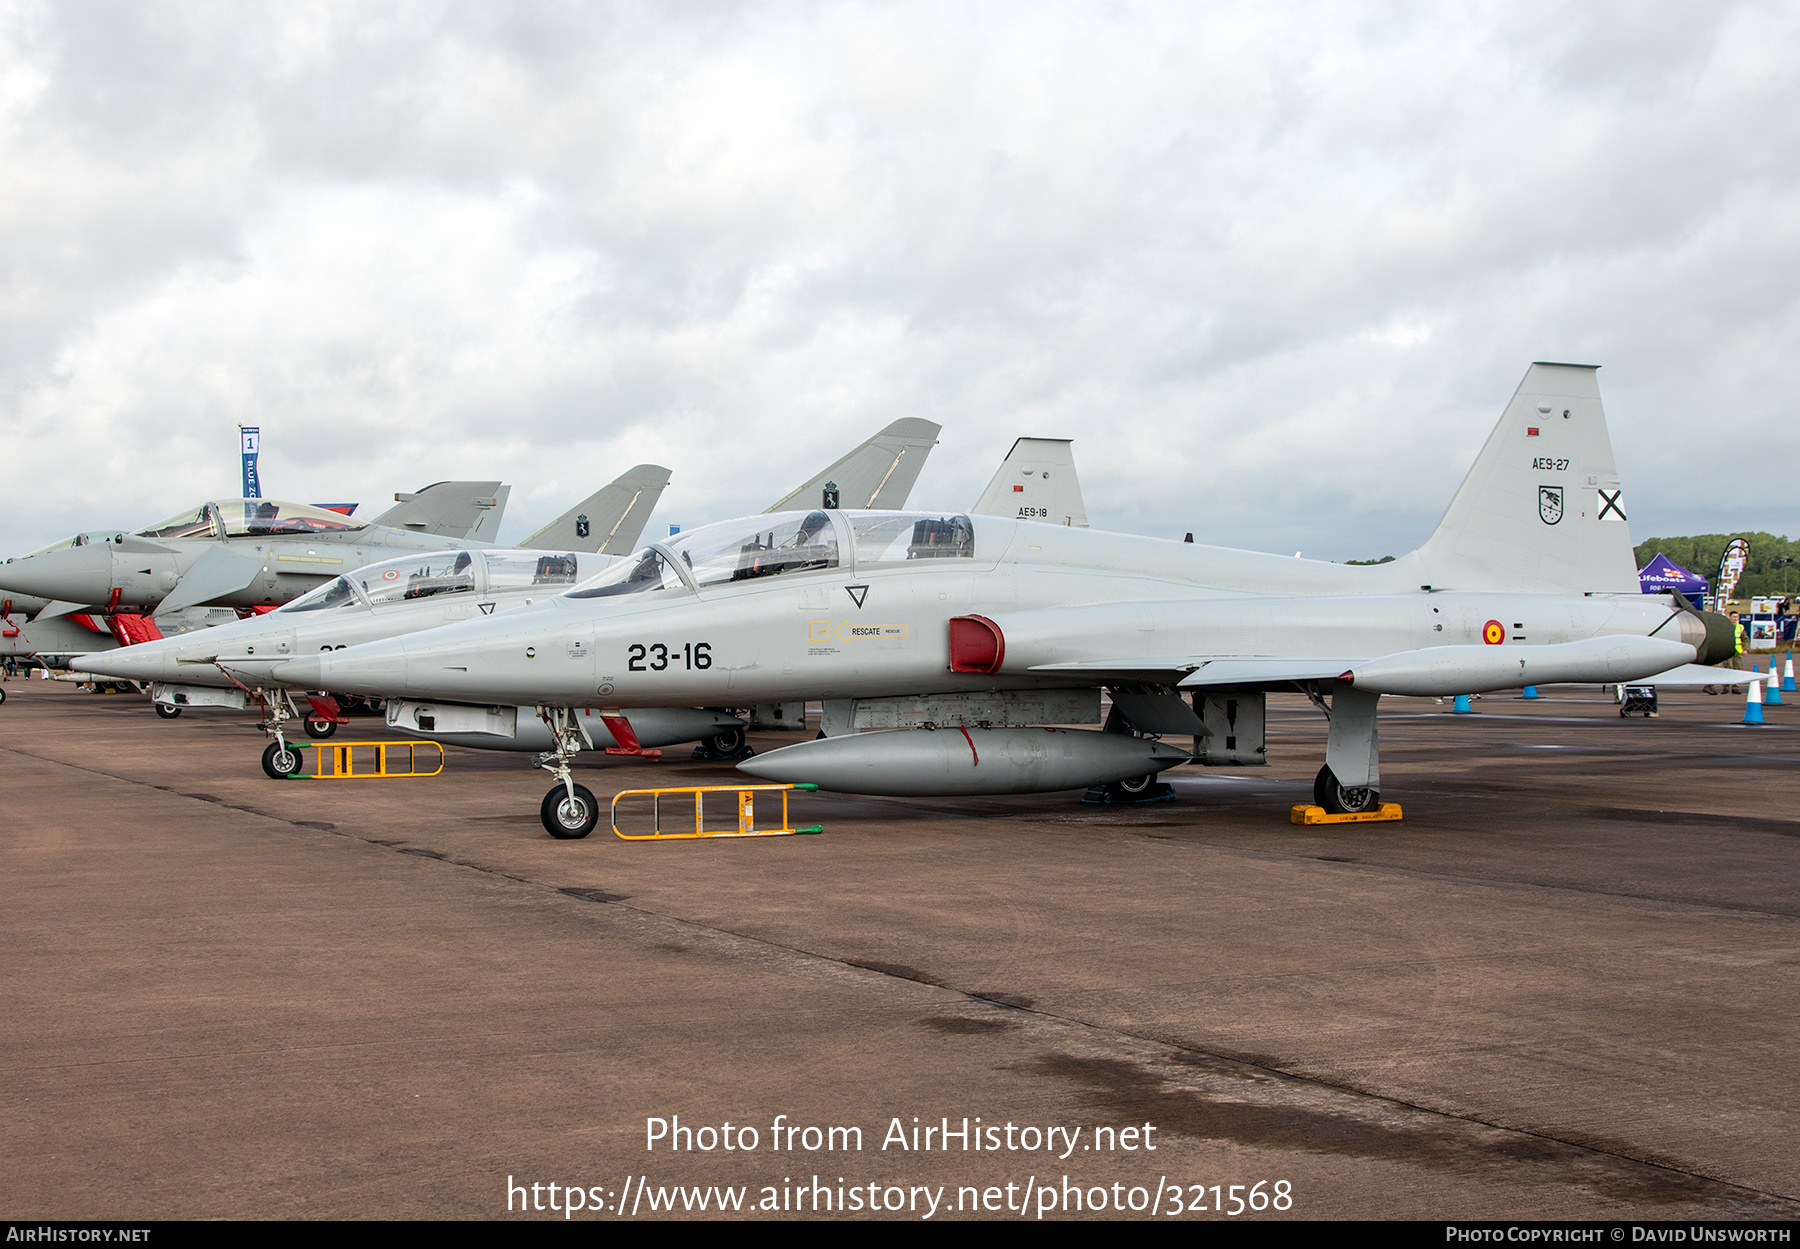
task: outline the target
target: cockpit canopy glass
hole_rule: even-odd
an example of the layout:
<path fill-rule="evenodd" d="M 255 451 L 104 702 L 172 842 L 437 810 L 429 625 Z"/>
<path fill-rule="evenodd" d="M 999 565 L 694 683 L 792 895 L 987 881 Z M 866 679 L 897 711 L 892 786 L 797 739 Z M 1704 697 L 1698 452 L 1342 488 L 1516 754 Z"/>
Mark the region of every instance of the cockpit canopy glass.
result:
<path fill-rule="evenodd" d="M 670 543 L 699 587 L 738 582 L 785 574 L 839 567 L 838 538 L 830 516 L 825 510 L 724 522 L 697 529 Z"/>
<path fill-rule="evenodd" d="M 86 531 L 61 540 L 20 558 L 26 558 L 37 555 L 94 544 L 111 542 L 118 533 L 115 529 L 101 531 Z M 8 564 L 14 560 L 7 559 Z"/>
<path fill-rule="evenodd" d="M 578 582 L 580 567 L 579 557 L 573 553 L 509 552 L 485 552 L 488 592 L 494 593 L 542 587 L 547 594 L 559 594 Z"/>
<path fill-rule="evenodd" d="M 279 612 L 292 613 L 328 610 L 350 607 L 360 607 L 361 603 L 349 579 L 340 576 L 278 609 Z"/>
<path fill-rule="evenodd" d="M 607 597 L 653 591 L 683 589 L 683 583 L 662 553 L 654 548 L 645 548 L 621 561 L 565 596 L 580 599 Z"/>
<path fill-rule="evenodd" d="M 137 532 L 137 536 L 153 538 L 214 538 L 222 532 L 226 536 L 298 535 L 357 532 L 368 527 L 339 513 L 307 505 L 277 500 L 245 498 L 218 500 L 172 517 Z"/>
<path fill-rule="evenodd" d="M 226 536 L 296 535 L 354 532 L 368 527 L 339 513 L 311 506 L 284 501 L 260 499 L 215 500 L 214 505 L 222 516 Z"/>
<path fill-rule="evenodd" d="M 209 511 L 210 505 L 203 505 L 195 509 L 176 515 L 137 532 L 137 536 L 153 538 L 210 538 L 216 536 L 213 519 Z"/>
<path fill-rule="evenodd" d="M 473 592 L 476 588 L 474 555 L 465 549 L 420 554 L 363 568 L 351 575 L 371 603 L 377 605 L 428 598 L 440 595 Z"/>
<path fill-rule="evenodd" d="M 917 513 L 850 513 L 849 517 L 854 537 L 858 568 L 926 559 L 974 557 L 974 530 L 968 515 L 921 515 Z"/>

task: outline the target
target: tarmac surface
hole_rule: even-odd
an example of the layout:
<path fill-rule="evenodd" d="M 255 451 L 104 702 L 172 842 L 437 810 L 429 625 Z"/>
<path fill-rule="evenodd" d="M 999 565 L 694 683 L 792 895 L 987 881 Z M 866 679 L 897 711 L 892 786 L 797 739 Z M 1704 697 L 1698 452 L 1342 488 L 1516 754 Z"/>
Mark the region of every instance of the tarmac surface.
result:
<path fill-rule="evenodd" d="M 1166 1217 L 1733 1219 L 1800 1215 L 1800 768 L 1800 704 L 1769 708 L 1766 727 L 1740 727 L 1741 698 L 1665 692 L 1660 719 L 1626 721 L 1594 690 L 1480 700 L 1466 717 L 1428 699 L 1383 699 L 1383 799 L 1404 805 L 1403 822 L 1311 827 L 1288 823 L 1322 759 L 1324 720 L 1299 697 L 1271 698 L 1269 768 L 1175 770 L 1176 801 L 1128 808 L 1084 805 L 1077 794 L 943 801 L 798 796 L 793 813 L 823 836 L 656 844 L 551 840 L 537 817 L 549 778 L 522 756 L 454 750 L 439 778 L 368 782 L 268 781 L 257 764 L 262 742 L 246 715 L 199 709 L 159 722 L 143 699 L 14 680 L 0 714 L 3 784 L 0 1207 L 20 1219 L 509 1217 L 564 1218 L 568 1184 L 581 1190 L 576 1218 L 701 1217 L 688 1203 L 742 1187 L 742 1217 L 811 1217 L 815 1200 L 851 1217 L 1092 1217 L 1092 1199 Z M 733 782 L 732 769 L 672 748 L 662 763 L 590 760 L 577 776 L 604 799 L 623 787 Z M 994 1138 L 894 1140 L 966 1118 Z M 674 1118 L 697 1134 L 678 1152 L 649 1134 Z M 369 719 L 339 737 L 387 736 Z"/>

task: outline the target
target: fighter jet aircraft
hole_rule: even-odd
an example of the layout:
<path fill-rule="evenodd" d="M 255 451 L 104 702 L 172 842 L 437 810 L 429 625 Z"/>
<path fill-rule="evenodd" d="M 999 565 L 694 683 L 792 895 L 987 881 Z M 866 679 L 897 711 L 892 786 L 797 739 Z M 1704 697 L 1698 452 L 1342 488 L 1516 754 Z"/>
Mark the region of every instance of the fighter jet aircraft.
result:
<path fill-rule="evenodd" d="M 563 754 L 576 738 L 570 708 L 696 705 L 802 698 L 823 700 L 826 738 L 770 752 L 740 766 L 756 777 L 883 794 L 998 794 L 1111 784 L 1134 787 L 1192 756 L 1211 763 L 1262 752 L 1260 704 L 1270 688 L 1303 690 L 1331 720 L 1314 796 L 1332 812 L 1369 811 L 1380 801 L 1376 709 L 1382 693 L 1446 695 L 1569 681 L 1604 683 L 1639 679 L 1716 653 L 1699 614 L 1638 593 L 1629 530 L 1593 367 L 1539 363 L 1531 367 L 1436 529 L 1419 549 L 1386 565 L 1350 566 L 1029 522 L 943 513 L 810 511 L 719 523 L 646 547 L 590 583 L 502 618 L 476 621 L 277 666 L 276 678 L 307 686 L 473 703 L 535 701 L 558 730 L 557 786 L 545 797 L 546 824 L 556 836 L 585 836 L 600 805 L 570 779 Z M 1101 732 L 1045 727 L 1097 721 L 1100 689 L 1111 689 L 1115 714 Z M 1155 738 L 1175 734 L 1197 738 L 1194 756 Z"/>
<path fill-rule="evenodd" d="M 442 483 L 413 495 L 397 496 L 400 505 L 371 524 L 308 505 L 265 499 L 216 500 L 133 533 L 110 531 L 82 535 L 42 552 L 0 565 L 0 590 L 55 599 L 48 611 L 153 611 L 157 617 L 198 604 L 264 609 L 288 602 L 343 573 L 385 558 L 397 550 L 456 550 L 490 546 L 489 541 L 433 534 L 432 523 L 465 523 L 462 512 L 498 509 L 498 494 L 468 495 L 469 487 L 496 487 L 498 483 Z M 566 546 L 575 551 L 622 553 L 635 545 L 650 511 L 668 479 L 668 469 L 641 464 L 570 510 L 580 537 Z M 477 514 L 468 527 L 484 528 Z"/>
<path fill-rule="evenodd" d="M 173 715 L 186 706 L 260 707 L 270 742 L 262 757 L 265 773 L 276 778 L 297 774 L 303 761 L 286 743 L 283 725 L 298 716 L 313 736 L 330 736 L 336 710 L 327 699 L 310 699 L 311 715 L 294 704 L 292 688 L 268 675 L 273 666 L 301 654 L 329 651 L 462 620 L 496 615 L 561 592 L 598 572 L 613 560 L 564 550 L 489 550 L 407 555 L 353 571 L 264 616 L 221 626 L 199 636 L 148 642 L 112 653 L 84 655 L 78 666 L 97 675 L 152 682 L 152 696 L 161 714 Z M 629 717 L 594 714 L 590 707 L 570 719 L 581 745 L 620 754 L 644 754 L 678 742 L 705 740 L 720 758 L 742 750 L 744 722 L 720 711 L 681 707 L 637 710 Z M 389 724 L 438 740 L 489 749 L 544 751 L 556 743 L 533 707 L 467 709 L 394 699 L 387 708 Z M 940 427 L 926 420 L 896 421 L 831 466 L 833 488 L 902 502 Z M 608 541 L 629 529 L 634 543 L 668 471 L 658 477 L 623 506 L 615 506 Z M 590 538 L 591 517 L 566 514 L 529 538 Z"/>

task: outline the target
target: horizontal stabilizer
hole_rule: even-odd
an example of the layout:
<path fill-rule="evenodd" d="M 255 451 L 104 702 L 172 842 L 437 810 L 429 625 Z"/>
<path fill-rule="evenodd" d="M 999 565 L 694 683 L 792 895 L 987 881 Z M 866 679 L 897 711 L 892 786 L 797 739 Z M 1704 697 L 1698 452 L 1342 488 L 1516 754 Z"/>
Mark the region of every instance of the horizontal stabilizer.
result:
<path fill-rule="evenodd" d="M 971 511 L 977 514 L 1087 528 L 1088 522 L 1073 459 L 1071 441 L 1060 439 L 1019 438 Z"/>
<path fill-rule="evenodd" d="M 1755 680 L 1767 679 L 1769 673 L 1743 672 L 1697 664 L 1686 664 L 1654 675 L 1631 680 L 1630 684 L 1678 687 L 1729 686 L 1744 686 Z"/>
<path fill-rule="evenodd" d="M 616 555 L 628 554 L 636 548 L 642 532 L 671 475 L 667 468 L 640 463 L 517 545 L 519 549 L 553 550 Z"/>
<path fill-rule="evenodd" d="M 373 524 L 457 539 L 474 539 L 486 514 L 503 512 L 502 482 L 494 481 L 446 481 L 435 483 L 413 493 L 396 492 L 397 505 L 375 518 Z M 491 527 L 497 528 L 497 518 Z"/>
<path fill-rule="evenodd" d="M 773 504 L 764 512 L 823 507 L 826 484 L 837 487 L 838 506 L 849 509 L 902 509 L 942 427 L 936 423 L 918 418 L 905 418 L 896 421 Z"/>

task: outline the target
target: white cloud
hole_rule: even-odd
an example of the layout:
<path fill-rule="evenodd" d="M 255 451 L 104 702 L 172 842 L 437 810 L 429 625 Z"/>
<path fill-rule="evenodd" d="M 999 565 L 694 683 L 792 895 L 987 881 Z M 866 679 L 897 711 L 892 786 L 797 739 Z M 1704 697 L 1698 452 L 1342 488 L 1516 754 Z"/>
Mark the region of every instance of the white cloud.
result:
<path fill-rule="evenodd" d="M 0 546 L 22 552 L 78 527 L 143 521 L 235 486 L 234 423 L 262 424 L 266 490 L 368 504 L 441 477 L 501 475 L 517 485 L 508 532 L 520 536 L 631 463 L 656 460 L 676 472 L 662 512 L 685 525 L 759 508 L 887 420 L 921 414 L 946 425 L 916 498 L 966 505 L 1017 433 L 1073 437 L 1095 524 L 1338 558 L 1395 553 L 1424 536 L 1531 358 L 1599 362 L 1638 535 L 1754 526 L 1797 531 L 1781 465 L 1800 453 L 1788 408 L 1797 377 L 1796 15 L 1787 6 L 1364 5 L 888 5 L 551 8 L 444 4 L 82 7 L 13 3 L 0 12 L 0 376 L 15 486 Z"/>

